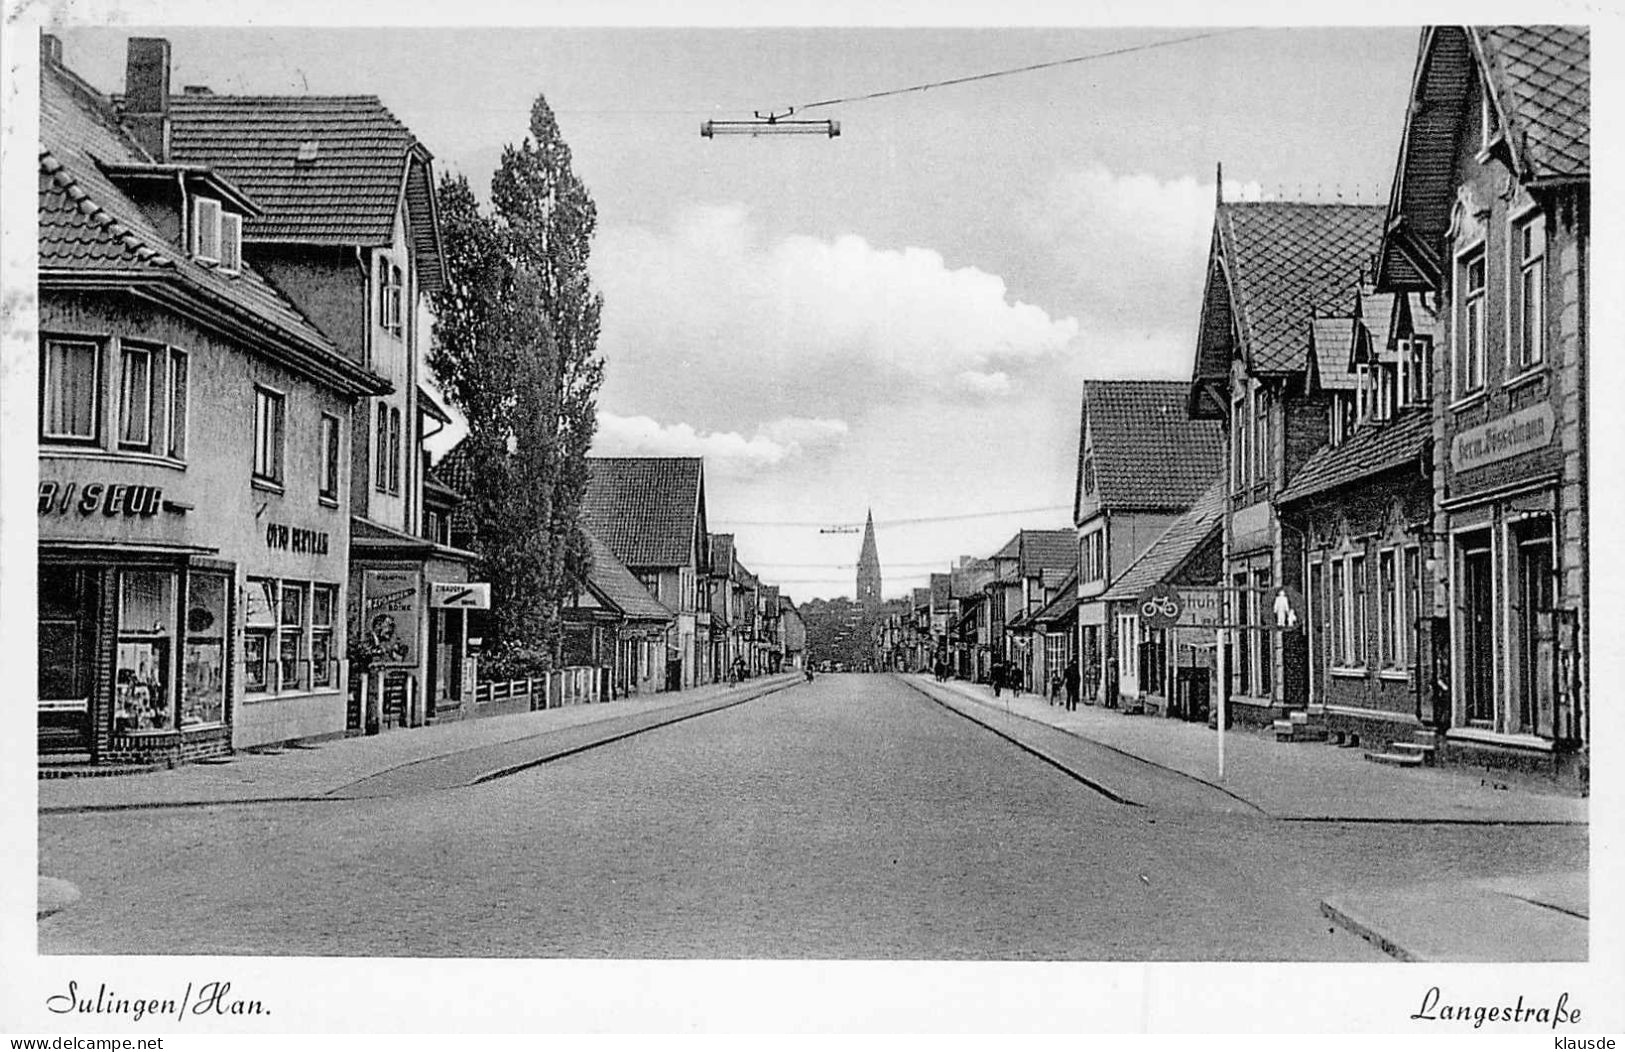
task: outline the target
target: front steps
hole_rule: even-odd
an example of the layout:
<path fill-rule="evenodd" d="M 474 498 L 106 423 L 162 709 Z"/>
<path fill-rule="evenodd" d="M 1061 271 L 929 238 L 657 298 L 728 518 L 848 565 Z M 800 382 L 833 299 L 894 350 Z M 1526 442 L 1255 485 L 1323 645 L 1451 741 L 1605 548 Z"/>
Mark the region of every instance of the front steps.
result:
<path fill-rule="evenodd" d="M 1273 720 L 1272 726 L 1277 742 L 1324 742 L 1327 738 L 1327 731 L 1317 722 L 1312 722 L 1308 713 L 1304 711 L 1293 711 L 1285 718 Z"/>
<path fill-rule="evenodd" d="M 1416 731 L 1411 741 L 1395 741 L 1385 752 L 1367 751 L 1363 755 L 1367 761 L 1386 765 L 1408 767 L 1432 766 L 1436 765 L 1437 735 L 1434 731 Z"/>

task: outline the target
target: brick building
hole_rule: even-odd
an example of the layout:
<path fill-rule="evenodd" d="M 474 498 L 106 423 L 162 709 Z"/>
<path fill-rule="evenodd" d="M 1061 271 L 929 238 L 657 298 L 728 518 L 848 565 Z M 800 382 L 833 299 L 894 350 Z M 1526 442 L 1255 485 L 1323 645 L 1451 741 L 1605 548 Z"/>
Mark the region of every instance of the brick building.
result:
<path fill-rule="evenodd" d="M 1539 771 L 1585 782 L 1589 758 L 1587 381 L 1589 234 L 1589 33 L 1584 27 L 1438 27 L 1422 33 L 1377 271 L 1380 290 L 1438 297 L 1441 335 L 1434 365 L 1432 558 L 1440 571 L 1433 612 L 1448 627 L 1449 658 L 1441 663 L 1441 760 Z"/>

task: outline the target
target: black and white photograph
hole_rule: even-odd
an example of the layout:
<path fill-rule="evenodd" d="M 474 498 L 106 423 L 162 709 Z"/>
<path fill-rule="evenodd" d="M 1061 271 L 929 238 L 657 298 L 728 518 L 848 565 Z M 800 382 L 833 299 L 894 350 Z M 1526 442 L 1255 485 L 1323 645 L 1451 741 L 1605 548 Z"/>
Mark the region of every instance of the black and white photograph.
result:
<path fill-rule="evenodd" d="M 1613 435 L 1605 398 L 1622 371 L 1589 346 L 1619 346 L 1619 252 L 1592 253 L 1592 98 L 1611 115 L 1620 13 L 1576 5 L 1300 9 L 814 8 L 298 4 L 237 10 L 148 2 L 8 6 L 4 50 L 3 620 L 7 664 L 37 691 L 6 706 L 5 1032 L 36 1035 L 515 1032 L 1386 1032 L 1416 1041 L 1490 1033 L 1585 1041 L 1624 1029 L 1617 764 L 1619 734 Z M 1595 194 L 1606 240 L 1622 235 L 1613 193 Z"/>

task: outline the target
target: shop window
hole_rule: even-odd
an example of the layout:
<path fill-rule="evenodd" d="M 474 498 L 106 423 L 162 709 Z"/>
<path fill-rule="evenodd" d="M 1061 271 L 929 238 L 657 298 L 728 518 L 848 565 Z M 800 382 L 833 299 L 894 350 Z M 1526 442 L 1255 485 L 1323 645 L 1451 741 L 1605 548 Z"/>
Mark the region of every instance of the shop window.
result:
<path fill-rule="evenodd" d="M 1273 691 L 1273 669 L 1274 633 L 1265 627 L 1258 627 L 1251 632 L 1251 645 L 1255 653 L 1254 657 L 1258 692 L 1260 696 L 1270 696 Z M 1254 571 L 1252 581 L 1253 591 L 1248 594 L 1249 624 L 1262 626 L 1273 621 L 1270 593 L 1273 586 L 1271 569 L 1265 568 Z"/>
<path fill-rule="evenodd" d="M 206 573 L 191 573 L 187 583 L 186 629 L 181 706 L 181 724 L 182 728 L 219 724 L 225 720 L 227 632 L 230 624 L 227 605 L 229 580 L 225 575 Z"/>
<path fill-rule="evenodd" d="M 1543 321 L 1545 234 L 1543 216 L 1538 213 L 1515 225 L 1512 240 L 1517 283 L 1512 297 L 1513 371 L 1525 372 L 1543 361 L 1544 342 Z"/>
<path fill-rule="evenodd" d="M 340 476 L 340 430 L 338 417 L 323 412 L 321 417 L 320 440 L 320 458 L 319 497 L 337 502 Z"/>
<path fill-rule="evenodd" d="M 1556 678 L 1556 633 L 1554 613 L 1554 564 L 1550 519 L 1535 517 L 1515 523 L 1510 529 L 1509 548 L 1515 560 L 1509 622 L 1514 650 L 1512 668 L 1518 695 L 1506 715 L 1506 731 L 1552 734 Z"/>
<path fill-rule="evenodd" d="M 312 687 L 331 687 L 333 680 L 333 670 L 337 659 L 333 649 L 334 624 L 337 590 L 333 585 L 315 585 L 312 590 L 311 609 L 311 673 Z"/>
<path fill-rule="evenodd" d="M 245 608 L 244 661 L 245 690 L 249 693 L 265 693 L 274 689 L 274 673 L 270 660 L 273 639 L 278 627 L 277 583 L 272 580 L 250 578 L 247 583 Z"/>
<path fill-rule="evenodd" d="M 1453 343 L 1454 365 L 1454 396 L 1459 399 L 1480 390 L 1484 383 L 1484 359 L 1486 332 L 1486 274 L 1484 249 L 1480 247 L 1462 258 L 1458 264 L 1456 297 L 1457 319 Z"/>
<path fill-rule="evenodd" d="M 285 398 L 281 393 L 262 387 L 255 387 L 256 412 L 255 429 L 254 477 L 259 480 L 279 485 L 283 482 L 283 456 L 285 421 Z"/>
<path fill-rule="evenodd" d="M 45 441 L 83 442 L 94 443 L 99 439 L 98 421 L 100 416 L 99 379 L 100 345 L 94 342 L 49 339 L 44 341 L 41 384 L 41 439 Z"/>
<path fill-rule="evenodd" d="M 189 420 L 189 357 L 187 352 L 171 348 L 168 357 L 168 399 L 169 409 L 165 452 L 173 459 L 184 460 L 186 456 Z"/>
<path fill-rule="evenodd" d="M 1123 684 L 1130 679 L 1138 680 L 1139 670 L 1138 662 L 1140 638 L 1140 623 L 1137 615 L 1122 615 L 1118 620 L 1117 644 L 1119 665 L 1119 690 L 1124 689 Z"/>
<path fill-rule="evenodd" d="M 169 673 L 175 636 L 176 596 L 176 574 L 162 571 L 124 571 L 119 574 L 119 599 L 113 728 L 114 734 L 174 730 L 175 723 Z"/>
<path fill-rule="evenodd" d="M 153 402 L 152 349 L 136 345 L 126 344 L 122 347 L 119 411 L 119 446 L 123 449 L 148 452 L 151 448 Z"/>
<path fill-rule="evenodd" d="M 284 691 L 305 689 L 309 685 L 306 678 L 306 588 L 301 584 L 282 582 L 280 590 L 279 643 L 278 652 L 278 689 Z"/>
<path fill-rule="evenodd" d="M 1458 539 L 1457 635 L 1461 646 L 1459 677 L 1463 713 L 1469 725 L 1490 728 L 1494 725 L 1494 679 L 1496 632 L 1493 561 L 1487 532 Z"/>

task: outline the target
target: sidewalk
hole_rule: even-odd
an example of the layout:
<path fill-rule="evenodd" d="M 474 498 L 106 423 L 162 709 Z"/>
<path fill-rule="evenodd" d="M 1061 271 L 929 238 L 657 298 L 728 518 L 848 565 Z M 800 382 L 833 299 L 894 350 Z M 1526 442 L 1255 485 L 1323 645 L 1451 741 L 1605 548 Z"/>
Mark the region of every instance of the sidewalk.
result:
<path fill-rule="evenodd" d="M 1225 733 L 1225 774 L 1218 775 L 1218 733 L 1204 724 L 1084 706 L 1072 712 L 1032 694 L 994 698 L 990 687 L 955 680 L 940 684 L 928 675 L 909 675 L 911 682 L 1049 725 L 1217 787 L 1242 798 L 1273 818 L 1306 821 L 1354 821 L 1587 824 L 1588 800 L 1518 788 L 1494 789 L 1485 778 L 1450 769 L 1389 767 L 1365 761 L 1360 751 L 1319 743 L 1283 743 L 1251 730 L 1231 729 Z"/>
<path fill-rule="evenodd" d="M 126 807 L 157 807 L 257 801 L 331 798 L 347 788 L 375 779 L 369 786 L 382 785 L 391 772 L 403 786 L 399 771 L 414 766 L 430 771 L 452 767 L 471 780 L 483 773 L 523 766 L 521 755 L 558 755 L 546 742 L 533 742 L 531 748 L 518 744 L 595 724 L 610 738 L 627 729 L 644 729 L 668 720 L 649 721 L 640 717 L 663 712 L 672 719 L 762 695 L 797 682 L 800 673 L 765 676 L 739 685 L 715 684 L 684 691 L 507 715 L 474 718 L 267 752 L 237 753 L 226 763 L 194 763 L 171 769 L 118 777 L 38 780 L 40 812 Z M 567 735 L 566 751 L 592 744 L 592 735 Z M 410 787 L 433 788 L 433 782 Z"/>
<path fill-rule="evenodd" d="M 1476 776 L 1450 770 L 1393 768 L 1365 761 L 1359 752 L 1316 743 L 1281 743 L 1256 732 L 1235 729 L 1225 734 L 1225 777 L 1217 777 L 1218 732 L 1198 724 L 1083 706 L 1073 713 L 1033 695 L 993 697 L 991 688 L 957 681 L 940 684 L 928 676 L 910 676 L 911 682 L 946 700 L 1033 720 L 1223 789 L 1251 803 L 1273 818 L 1295 821 L 1353 821 L 1588 824 L 1588 800 L 1516 789 L 1495 789 Z M 1589 875 L 1582 871 L 1466 881 L 1437 881 L 1408 887 L 1351 889 L 1324 896 L 1321 913 L 1395 958 L 1410 961 L 1584 961 L 1588 955 Z"/>

